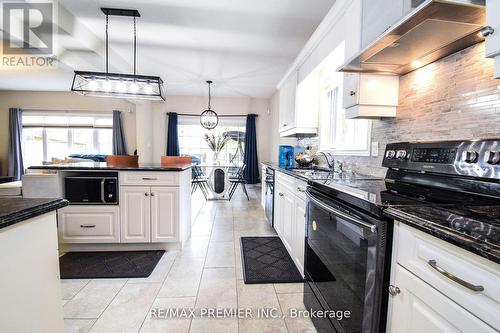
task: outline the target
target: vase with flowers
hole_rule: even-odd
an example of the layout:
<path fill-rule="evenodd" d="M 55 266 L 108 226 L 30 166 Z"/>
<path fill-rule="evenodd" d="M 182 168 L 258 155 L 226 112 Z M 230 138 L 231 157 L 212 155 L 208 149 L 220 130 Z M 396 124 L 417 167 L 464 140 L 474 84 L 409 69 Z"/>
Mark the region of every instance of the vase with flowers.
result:
<path fill-rule="evenodd" d="M 213 152 L 214 160 L 215 164 L 218 165 L 220 164 L 220 153 L 226 144 L 229 138 L 227 134 L 217 134 L 219 135 L 204 133 L 203 138 L 204 140 L 212 151 Z"/>

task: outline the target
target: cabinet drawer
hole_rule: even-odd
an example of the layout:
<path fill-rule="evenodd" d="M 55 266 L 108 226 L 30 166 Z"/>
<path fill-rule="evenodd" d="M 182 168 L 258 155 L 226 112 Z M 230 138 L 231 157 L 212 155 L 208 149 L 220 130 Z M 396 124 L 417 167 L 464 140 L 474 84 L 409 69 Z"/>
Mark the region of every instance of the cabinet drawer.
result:
<path fill-rule="evenodd" d="M 436 289 L 496 329 L 500 329 L 500 290 L 500 265 L 474 254 L 403 224 L 399 223 L 398 229 L 399 237 L 397 247 L 397 262 Z M 441 269 L 473 285 L 483 287 L 484 291 L 474 291 L 453 280 L 436 270 Z M 438 266 L 433 269 L 431 264 Z"/>
<path fill-rule="evenodd" d="M 124 185 L 153 186 L 159 185 L 166 186 L 164 185 L 179 186 L 179 172 L 171 171 L 165 171 L 163 172 L 120 172 L 119 176 L 120 180 L 120 185 Z"/>
<path fill-rule="evenodd" d="M 59 241 L 63 243 L 120 243 L 119 216 L 119 206 L 68 206 L 58 211 Z"/>

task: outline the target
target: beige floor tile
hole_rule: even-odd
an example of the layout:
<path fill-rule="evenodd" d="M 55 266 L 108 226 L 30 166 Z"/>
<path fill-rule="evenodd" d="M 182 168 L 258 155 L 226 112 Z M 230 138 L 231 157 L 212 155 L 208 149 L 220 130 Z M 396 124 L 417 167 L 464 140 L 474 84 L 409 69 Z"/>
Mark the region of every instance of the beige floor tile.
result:
<path fill-rule="evenodd" d="M 64 322 L 64 332 L 67 333 L 88 333 L 95 321 L 95 319 L 65 319 Z"/>
<path fill-rule="evenodd" d="M 274 288 L 275 288 L 277 294 L 296 293 L 303 293 L 304 289 L 304 283 L 277 283 L 279 284 L 274 284 Z"/>
<path fill-rule="evenodd" d="M 315 333 L 316 330 L 312 322 L 309 318 L 290 318 L 290 310 L 293 309 L 301 310 L 305 310 L 305 307 L 303 303 L 303 295 L 299 293 L 294 293 L 290 294 L 277 294 L 280 304 L 282 310 L 285 317 L 285 322 L 289 333 Z"/>
<path fill-rule="evenodd" d="M 165 279 L 173 264 L 175 259 L 179 253 L 179 251 L 169 251 L 165 252 L 155 268 L 149 277 L 143 278 L 133 278 L 129 279 L 127 283 L 162 283 Z"/>
<path fill-rule="evenodd" d="M 70 300 L 71 299 L 82 289 L 91 281 L 88 279 L 61 279 L 61 283 L 62 299 L 66 300 Z"/>
<path fill-rule="evenodd" d="M 250 319 L 239 319 L 239 333 L 256 333 L 254 332 L 263 333 L 288 333 L 284 319 L 268 318 L 252 318 Z"/>
<path fill-rule="evenodd" d="M 190 333 L 238 333 L 238 320 L 233 318 L 221 319 L 215 319 L 197 318 L 192 320 L 191 324 Z"/>
<path fill-rule="evenodd" d="M 61 300 L 61 302 L 62 306 L 63 306 L 70 300 Z"/>
<path fill-rule="evenodd" d="M 258 309 L 262 308 L 275 309 L 281 314 L 280 305 L 276 294 L 274 288 L 272 284 L 244 284 L 244 280 L 237 280 L 238 296 L 238 307 L 241 308 Z"/>
<path fill-rule="evenodd" d="M 214 221 L 209 221 L 197 220 L 193 226 L 192 227 L 191 235 L 194 236 L 210 236 L 212 228 L 213 222 Z"/>
<path fill-rule="evenodd" d="M 157 297 L 178 297 L 197 296 L 199 285 L 203 269 L 204 259 L 188 258 L 177 258 L 174 263 L 161 288 Z"/>
<path fill-rule="evenodd" d="M 179 253 L 178 257 L 183 258 L 205 258 L 208 248 L 209 240 L 209 236 L 192 236 L 185 244 L 185 245 Z"/>
<path fill-rule="evenodd" d="M 194 297 L 183 297 L 179 298 L 157 298 L 154 302 L 149 313 L 146 318 L 141 328 L 140 333 L 185 333 L 189 332 L 191 322 L 191 318 L 165 318 L 152 316 L 152 311 L 158 311 L 158 309 L 193 309 L 195 304 L 196 298 Z"/>
<path fill-rule="evenodd" d="M 204 269 L 196 304 L 196 308 L 237 308 L 237 297 L 235 273 L 235 268 L 206 268 Z"/>
<path fill-rule="evenodd" d="M 235 267 L 234 242 L 210 242 L 208 248 L 207 255 L 205 263 L 205 267 L 213 267 L 211 268 L 220 267 Z"/>
<path fill-rule="evenodd" d="M 98 318 L 110 303 L 126 282 L 126 279 L 101 279 L 90 281 L 80 292 L 64 305 L 63 310 L 65 318 L 85 318 L 89 319 L 94 318 Z"/>
<path fill-rule="evenodd" d="M 220 224 L 215 224 L 212 229 L 212 233 L 210 238 L 210 242 L 232 242 L 233 240 L 233 225 L 231 224 L 226 224 L 218 225 Z"/>
<path fill-rule="evenodd" d="M 127 333 L 137 333 L 146 317 L 151 306 L 160 287 L 160 283 L 134 283 L 125 285 L 116 296 L 112 302 L 93 326 L 90 332 L 95 333 L 101 332 L 106 333 L 114 332 Z"/>

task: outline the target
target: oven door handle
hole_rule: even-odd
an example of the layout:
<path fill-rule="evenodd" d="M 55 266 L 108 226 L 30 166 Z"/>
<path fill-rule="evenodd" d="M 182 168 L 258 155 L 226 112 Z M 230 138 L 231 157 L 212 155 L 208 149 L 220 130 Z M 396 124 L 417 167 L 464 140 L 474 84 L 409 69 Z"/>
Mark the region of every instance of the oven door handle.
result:
<path fill-rule="evenodd" d="M 356 225 L 364 228 L 369 230 L 373 233 L 377 232 L 377 226 L 355 218 L 338 210 L 327 205 L 317 198 L 306 188 L 306 194 L 309 199 L 315 204 L 327 211 L 348 221 Z"/>

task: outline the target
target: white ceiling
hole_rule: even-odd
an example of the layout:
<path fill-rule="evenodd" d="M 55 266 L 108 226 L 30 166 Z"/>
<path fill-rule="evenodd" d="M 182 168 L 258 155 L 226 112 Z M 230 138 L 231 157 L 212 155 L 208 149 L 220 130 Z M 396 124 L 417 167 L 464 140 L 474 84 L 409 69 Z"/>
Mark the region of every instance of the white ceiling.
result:
<path fill-rule="evenodd" d="M 137 70 L 138 74 L 161 76 L 166 83 L 167 95 L 205 95 L 207 91 L 205 82 L 208 78 L 214 81 L 213 90 L 216 96 L 243 96 L 267 98 L 274 93 L 276 85 L 317 26 L 336 0 L 148 0 L 144 1 L 92 0 L 81 1 L 71 0 L 58 0 L 64 8 L 60 10 L 60 27 L 64 32 L 58 36 L 59 49 L 58 56 L 63 64 L 56 70 L 34 72 L 30 71 L 0 71 L 0 89 L 45 90 L 70 90 L 73 69 L 104 71 L 104 30 L 105 18 L 99 7 L 139 9 L 141 17 L 137 19 L 138 60 Z M 110 54 L 110 71 L 123 72 L 132 72 L 132 18 L 110 16 L 109 22 Z"/>

